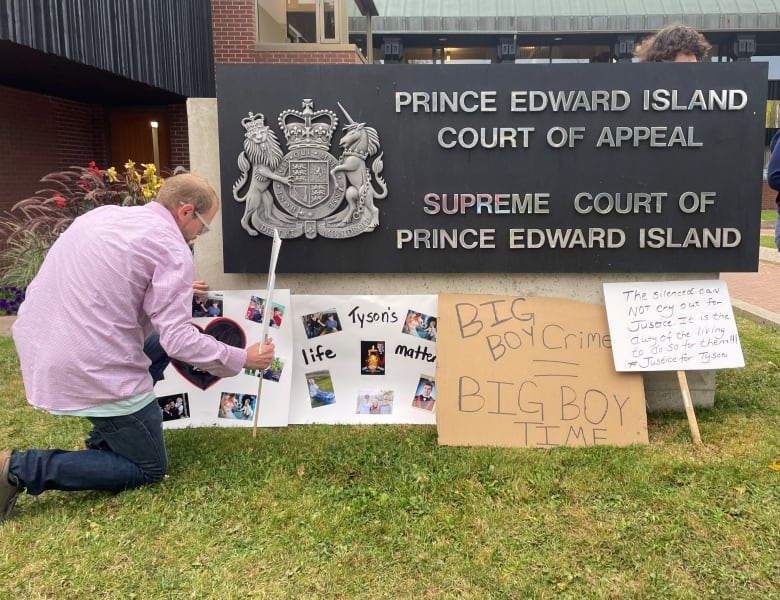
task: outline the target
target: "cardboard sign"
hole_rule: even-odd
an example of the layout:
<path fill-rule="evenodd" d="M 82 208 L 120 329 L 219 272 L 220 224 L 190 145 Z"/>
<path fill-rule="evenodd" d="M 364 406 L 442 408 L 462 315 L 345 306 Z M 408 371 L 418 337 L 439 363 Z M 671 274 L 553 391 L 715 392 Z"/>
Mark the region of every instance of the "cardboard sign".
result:
<path fill-rule="evenodd" d="M 712 369 L 744 366 L 744 360 L 726 282 L 721 280 L 694 280 L 687 281 L 604 283 L 604 294 L 613 346 L 614 365 L 617 371 L 646 371 Z"/>
<path fill-rule="evenodd" d="M 530 447 L 624 445 L 648 442 L 643 381 L 638 374 L 615 373 L 612 363 L 612 346 L 604 307 L 556 298 L 532 298 L 486 295 L 440 295 L 438 308 L 440 320 L 437 366 L 438 403 L 437 416 L 439 443 L 450 445 L 484 445 Z"/>

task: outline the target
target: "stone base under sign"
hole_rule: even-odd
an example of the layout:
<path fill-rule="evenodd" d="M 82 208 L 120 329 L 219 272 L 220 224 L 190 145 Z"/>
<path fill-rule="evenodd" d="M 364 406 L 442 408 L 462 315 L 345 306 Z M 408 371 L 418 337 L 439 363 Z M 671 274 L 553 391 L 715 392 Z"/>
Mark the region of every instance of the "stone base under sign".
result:
<path fill-rule="evenodd" d="M 650 412 L 671 411 L 684 411 L 683 399 L 676 372 L 660 371 L 658 372 L 647 372 L 643 374 L 646 403 Z M 712 370 L 704 371 L 685 371 L 686 377 L 693 405 L 698 408 L 711 408 L 714 404 L 715 381 L 716 371 Z"/>

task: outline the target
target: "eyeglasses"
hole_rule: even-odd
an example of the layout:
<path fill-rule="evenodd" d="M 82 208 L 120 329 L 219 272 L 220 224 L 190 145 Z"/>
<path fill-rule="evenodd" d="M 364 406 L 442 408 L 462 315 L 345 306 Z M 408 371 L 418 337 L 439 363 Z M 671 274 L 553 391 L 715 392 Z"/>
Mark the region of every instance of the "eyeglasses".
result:
<path fill-rule="evenodd" d="M 202 235 L 207 233 L 211 230 L 209 225 L 202 216 L 197 210 L 193 210 L 193 213 L 197 219 L 202 223 L 202 229 L 199 235 Z M 186 204 L 182 201 L 180 201 L 180 205 L 183 206 Z"/>

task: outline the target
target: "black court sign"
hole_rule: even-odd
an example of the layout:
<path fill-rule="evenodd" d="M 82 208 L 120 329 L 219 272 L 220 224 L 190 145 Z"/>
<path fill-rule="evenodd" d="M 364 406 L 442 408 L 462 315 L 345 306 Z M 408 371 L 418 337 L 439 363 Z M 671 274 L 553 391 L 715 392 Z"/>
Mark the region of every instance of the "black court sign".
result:
<path fill-rule="evenodd" d="M 767 68 L 763 62 L 685 64 L 449 65 L 217 65 L 217 78 L 225 271 L 265 273 L 274 229 L 287 241 L 277 267 L 279 272 L 678 272 L 756 271 L 758 261 Z"/>

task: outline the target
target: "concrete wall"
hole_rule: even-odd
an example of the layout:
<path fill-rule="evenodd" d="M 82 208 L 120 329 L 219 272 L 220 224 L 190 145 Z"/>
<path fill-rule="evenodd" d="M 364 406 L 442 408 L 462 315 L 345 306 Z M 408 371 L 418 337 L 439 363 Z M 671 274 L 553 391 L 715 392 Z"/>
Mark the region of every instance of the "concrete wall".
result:
<path fill-rule="evenodd" d="M 518 296 L 552 296 L 599 304 L 604 304 L 602 286 L 603 281 L 664 281 L 704 279 L 718 279 L 718 273 L 695 273 L 535 274 L 516 273 L 496 274 L 471 273 L 457 274 L 446 273 L 418 274 L 287 274 L 281 273 L 276 276 L 276 288 L 290 289 L 292 294 L 408 294 L 479 293 Z M 216 190 L 220 191 L 219 149 L 216 99 L 188 99 L 188 120 L 190 128 L 190 161 L 192 172 L 205 177 Z M 223 272 L 222 233 L 221 221 L 219 213 L 212 223 L 211 233 L 198 239 L 195 246 L 196 273 L 198 277 L 207 281 L 213 289 L 263 289 L 266 285 L 267 274 L 227 274 Z M 645 392 L 649 411 L 684 410 L 676 372 L 645 373 Z M 714 404 L 715 371 L 690 371 L 687 376 L 693 402 L 696 407 L 710 407 Z"/>

